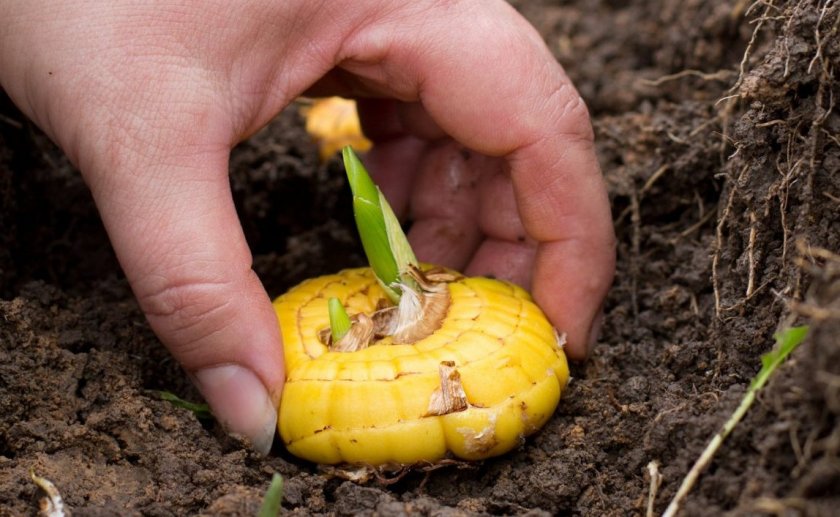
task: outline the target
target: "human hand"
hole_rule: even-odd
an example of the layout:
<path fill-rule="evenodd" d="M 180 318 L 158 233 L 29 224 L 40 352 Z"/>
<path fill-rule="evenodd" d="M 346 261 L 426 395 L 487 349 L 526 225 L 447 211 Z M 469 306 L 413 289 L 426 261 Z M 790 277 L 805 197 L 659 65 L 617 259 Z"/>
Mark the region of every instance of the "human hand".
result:
<path fill-rule="evenodd" d="M 579 97 L 534 30 L 503 2 L 402 2 L 378 0 L 351 2 L 264 1 L 185 4 L 163 0 L 148 2 L 50 2 L 39 0 L 8 0 L 0 4 L 0 83 L 16 104 L 66 151 L 89 185 L 123 269 L 152 328 L 194 380 L 224 427 L 249 438 L 256 449 L 266 453 L 272 442 L 283 379 L 283 360 L 277 323 L 267 295 L 251 267 L 251 257 L 232 203 L 227 173 L 230 147 L 260 128 L 302 92 L 317 92 L 393 99 L 398 102 L 372 101 L 362 108 L 367 130 L 378 144 L 368 160 L 399 208 L 411 210 L 416 221 L 411 234 L 420 258 L 528 282 L 554 324 L 568 332 L 571 357 L 584 357 L 590 326 L 612 278 L 614 255 L 608 204 L 592 146 L 588 115 Z M 468 161 L 446 136 L 477 153 Z"/>

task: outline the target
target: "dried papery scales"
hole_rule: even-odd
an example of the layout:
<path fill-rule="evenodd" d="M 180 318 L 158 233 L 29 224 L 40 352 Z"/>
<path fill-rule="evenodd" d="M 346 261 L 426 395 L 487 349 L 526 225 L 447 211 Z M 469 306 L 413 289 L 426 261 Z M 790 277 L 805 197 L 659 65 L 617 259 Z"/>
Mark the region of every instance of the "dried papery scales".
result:
<path fill-rule="evenodd" d="M 437 329 L 410 344 L 397 344 L 390 335 L 375 339 L 366 347 L 350 352 L 338 352 L 322 341 L 320 333 L 329 326 L 327 304 L 329 297 L 337 297 L 350 315 L 373 314 L 386 296 L 368 267 L 307 280 L 273 302 L 283 334 L 287 374 L 278 423 L 282 439 L 292 454 L 322 464 L 408 465 L 436 461 L 452 456 L 472 461 L 502 454 L 521 444 L 522 438 L 543 426 L 556 407 L 568 377 L 567 361 L 551 324 L 525 291 L 511 284 L 493 279 L 454 277 L 451 281 L 441 283 L 450 301 Z M 447 410 L 430 411 L 446 390 L 454 404 Z M 461 391 L 467 407 L 457 399 Z M 454 381 L 448 388 L 442 378 Z"/>
<path fill-rule="evenodd" d="M 341 339 L 334 340 L 332 328 L 324 328 L 318 333 L 320 341 L 329 346 L 330 351 L 351 352 L 365 348 L 384 336 L 390 336 L 394 344 L 411 344 L 430 335 L 440 327 L 449 307 L 450 301 L 449 292 L 445 284 L 461 277 L 438 268 L 425 273 L 415 266 L 410 266 L 407 274 L 414 282 L 415 286 L 401 283 L 399 287 L 402 295 L 398 306 L 391 305 L 386 298 L 381 299 L 372 313 L 361 312 L 352 316 L 349 330 Z"/>

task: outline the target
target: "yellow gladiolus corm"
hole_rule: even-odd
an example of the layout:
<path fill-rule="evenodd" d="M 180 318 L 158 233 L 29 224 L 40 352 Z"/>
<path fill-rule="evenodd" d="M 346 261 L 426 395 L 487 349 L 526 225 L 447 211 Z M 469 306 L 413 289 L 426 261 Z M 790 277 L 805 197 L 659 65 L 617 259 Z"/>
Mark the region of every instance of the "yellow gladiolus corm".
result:
<path fill-rule="evenodd" d="M 336 351 L 322 338 L 329 327 L 328 300 L 335 296 L 352 315 L 372 315 L 388 298 L 369 267 L 307 280 L 273 302 L 282 330 L 286 361 L 287 377 L 279 413 L 279 431 L 290 453 L 313 462 L 328 464 L 406 465 L 437 461 L 450 456 L 473 461 L 505 453 L 520 444 L 524 438 L 544 425 L 555 409 L 569 376 L 561 341 L 548 320 L 523 289 L 495 279 L 458 277 L 444 284 L 450 301 L 437 329 L 413 343 L 398 344 L 388 335 L 361 349 L 347 352 Z"/>
<path fill-rule="evenodd" d="M 286 380 L 277 420 L 281 437 L 291 454 L 317 463 L 374 466 L 409 466 L 448 459 L 479 460 L 508 452 L 545 424 L 554 411 L 569 377 L 562 339 L 527 292 L 511 283 L 482 277 L 468 278 L 451 271 L 427 265 L 420 268 L 391 209 L 354 153 L 346 147 L 343 154 L 354 197 L 354 211 L 365 251 L 372 267 L 347 270 L 305 281 L 275 300 L 274 305 L 282 333 L 286 367 Z"/>

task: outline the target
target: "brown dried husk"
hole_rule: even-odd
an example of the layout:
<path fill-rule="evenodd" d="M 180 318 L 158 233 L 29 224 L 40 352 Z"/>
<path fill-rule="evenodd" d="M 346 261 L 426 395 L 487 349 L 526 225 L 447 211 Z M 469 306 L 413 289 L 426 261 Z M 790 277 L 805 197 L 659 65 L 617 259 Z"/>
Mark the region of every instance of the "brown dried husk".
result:
<path fill-rule="evenodd" d="M 451 300 L 447 284 L 461 277 L 441 269 L 435 269 L 425 272 L 414 266 L 409 266 L 407 273 L 417 285 L 416 289 L 402 282 L 399 286 L 402 294 L 399 305 L 379 308 L 369 315 L 362 313 L 351 316 L 351 328 L 342 338 L 334 342 L 329 328 L 323 329 L 319 332 L 319 338 L 334 351 L 343 352 L 352 352 L 366 348 L 383 337 L 390 336 L 394 344 L 412 344 L 430 335 L 440 328 L 448 310 Z"/>

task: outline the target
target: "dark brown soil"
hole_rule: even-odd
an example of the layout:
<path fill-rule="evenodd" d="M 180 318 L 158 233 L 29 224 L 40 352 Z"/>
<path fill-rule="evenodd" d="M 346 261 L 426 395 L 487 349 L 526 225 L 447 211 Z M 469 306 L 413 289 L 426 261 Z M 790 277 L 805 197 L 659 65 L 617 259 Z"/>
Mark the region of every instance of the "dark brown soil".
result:
<path fill-rule="evenodd" d="M 155 390 L 168 390 L 195 402 L 200 398 L 148 328 L 120 272 L 84 184 L 65 158 L 4 99 L 0 104 L 0 515 L 34 515 L 39 498 L 29 470 L 54 481 L 74 515 L 254 515 L 274 471 L 286 478 L 284 509 L 301 514 L 519 514 L 644 515 L 650 491 L 649 465 L 655 461 L 663 480 L 655 496 L 655 512 L 661 513 L 700 451 L 737 405 L 778 329 L 800 322 L 811 325 L 810 337 L 775 375 L 689 495 L 684 515 L 832 515 L 840 506 L 840 261 L 840 194 L 840 87 L 834 80 L 840 58 L 840 6 L 830 1 L 760 2 L 694 0 L 576 1 L 522 1 L 521 10 L 537 27 L 589 102 L 598 138 L 598 149 L 610 191 L 619 242 L 618 274 L 607 304 L 602 340 L 590 362 L 573 366 L 574 379 L 548 426 L 516 452 L 469 469 L 450 468 L 411 474 L 393 485 L 360 485 L 330 477 L 276 449 L 268 459 L 252 455 L 212 423 L 160 399 Z M 290 110 L 234 153 L 231 182 L 259 272 L 271 294 L 278 294 L 303 278 L 362 263 L 349 218 L 348 196 L 336 163 L 321 166 L 294 110 Z"/>

